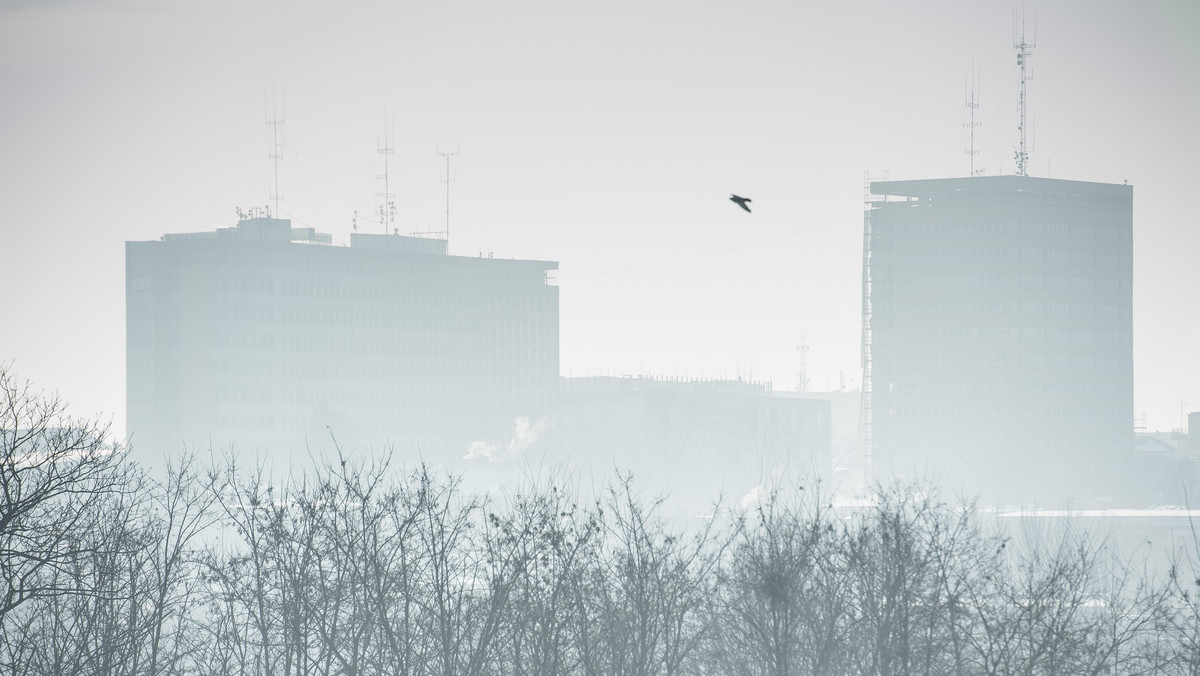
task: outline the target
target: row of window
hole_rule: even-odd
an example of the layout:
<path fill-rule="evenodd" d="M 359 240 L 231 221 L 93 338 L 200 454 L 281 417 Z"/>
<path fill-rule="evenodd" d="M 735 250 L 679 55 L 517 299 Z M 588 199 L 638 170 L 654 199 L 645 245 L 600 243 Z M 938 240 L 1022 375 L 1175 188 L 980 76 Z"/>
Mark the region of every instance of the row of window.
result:
<path fill-rule="evenodd" d="M 225 353 L 226 356 L 212 359 L 212 370 L 214 374 L 224 376 L 236 376 L 254 378 L 274 377 L 276 373 L 276 366 L 274 362 L 259 358 L 232 357 Z"/>
<path fill-rule="evenodd" d="M 147 375 L 152 372 L 153 364 L 153 360 L 149 358 L 140 356 L 131 355 L 127 357 L 127 374 L 131 376 L 142 375 Z"/>
<path fill-rule="evenodd" d="M 982 353 L 977 352 L 959 353 L 936 352 L 907 355 L 888 356 L 885 363 L 882 354 L 875 362 L 876 373 L 889 369 L 939 369 L 1018 368 L 1033 369 L 1099 371 L 1108 372 L 1127 371 L 1131 369 L 1131 358 L 1127 356 L 1031 352 Z"/>
<path fill-rule="evenodd" d="M 275 308 L 267 306 L 240 304 L 216 304 L 212 310 L 212 319 L 220 321 L 246 321 L 269 322 L 275 321 Z"/>
<path fill-rule="evenodd" d="M 484 309 L 550 310 L 557 307 L 556 294 L 540 291 L 545 285 L 540 283 L 535 286 L 506 284 L 501 280 L 478 279 L 469 284 L 454 284 L 441 281 L 420 283 L 423 280 L 414 280 L 403 285 L 353 284 L 299 280 L 283 280 L 280 286 L 281 295 L 288 297 L 327 299 L 354 302 L 449 307 L 457 306 Z"/>
<path fill-rule="evenodd" d="M 432 430 L 437 435 L 444 435 L 445 422 L 456 418 L 455 413 L 424 408 L 420 409 L 409 409 L 387 418 L 357 418 L 345 420 L 342 434 L 352 431 L 360 435 L 381 435 L 394 443 L 405 433 L 430 433 L 429 423 L 438 423 Z M 216 436 L 230 432 L 285 433 L 326 435 L 330 432 L 322 428 L 331 417 L 319 418 L 309 415 L 296 415 L 284 416 L 237 413 L 216 415 L 214 421 Z M 335 435 L 339 429 L 331 429 Z M 301 446 L 296 452 L 304 452 Z"/>
<path fill-rule="evenodd" d="M 414 278 L 400 285 L 364 284 L 349 284 L 303 280 L 283 280 L 279 282 L 279 292 L 283 296 L 394 304 L 433 305 L 441 307 L 460 306 L 476 309 L 523 309 L 552 310 L 558 306 L 555 292 L 534 291 L 546 287 L 545 281 L 529 277 L 536 282 L 516 283 L 506 279 L 475 278 L 470 284 Z M 211 287 L 215 295 L 251 294 L 272 296 L 276 291 L 275 279 L 267 276 L 230 275 L 226 268 L 219 268 L 212 278 Z M 136 275 L 129 278 L 128 285 L 131 291 L 148 291 L 153 289 L 153 277 L 145 275 Z M 254 317 L 231 317 L 226 318 L 256 319 Z"/>
<path fill-rule="evenodd" d="M 1065 421 L 1132 422 L 1133 416 L 1132 408 L 1126 405 L 1108 406 L 992 406 L 961 406 L 897 407 L 889 409 L 890 419 L 896 421 L 938 421 L 942 425 L 974 420 L 988 420 Z"/>
<path fill-rule="evenodd" d="M 261 276 L 248 276 L 242 275 L 232 276 L 225 274 L 222 268 L 212 279 L 211 289 L 219 293 L 231 293 L 269 295 L 274 293 L 275 287 L 272 278 Z"/>
<path fill-rule="evenodd" d="M 891 328 L 879 323 L 873 330 L 874 342 L 878 344 L 895 343 L 1026 341 L 1081 345 L 1130 346 L 1132 338 L 1131 332 L 1082 328 L 1073 328 L 1029 326 L 981 326 L 965 327 L 961 326 L 935 327 L 924 326 Z"/>
<path fill-rule="evenodd" d="M 239 304 L 220 304 L 213 307 L 213 319 L 219 321 L 248 321 L 270 323 L 275 321 L 277 312 L 281 323 L 309 326 L 333 326 L 343 328 L 414 330 L 425 332 L 445 332 L 444 340 L 466 344 L 472 336 L 538 336 L 553 332 L 553 316 L 539 313 L 522 317 L 527 321 L 513 321 L 507 316 L 460 312 L 448 313 L 442 308 L 416 307 L 407 312 L 372 313 L 330 308 L 294 307 L 275 308 L 267 306 Z"/>
<path fill-rule="evenodd" d="M 876 222 L 871 225 L 881 235 L 927 237 L 967 236 L 973 237 L 994 236 L 1051 237 L 1085 240 L 1132 242 L 1132 229 L 1128 227 L 1119 228 L 1115 226 L 1023 220 L 1002 220 L 994 219 L 957 222 Z"/>
<path fill-rule="evenodd" d="M 923 264 L 953 262 L 1018 262 L 1128 269 L 1132 269 L 1132 254 L 1128 252 L 1096 251 L 1083 251 L 1053 248 L 1007 245 L 977 245 L 973 246 L 949 246 L 899 249 L 892 251 L 872 251 L 873 262 L 919 263 Z"/>
<path fill-rule="evenodd" d="M 424 361 L 437 356 L 463 356 L 465 342 L 456 341 L 453 335 L 440 336 L 422 333 L 407 341 L 369 337 L 349 337 L 338 335 L 307 335 L 285 334 L 277 336 L 267 333 L 218 331 L 213 334 L 212 347 L 224 349 L 273 350 L 346 354 L 396 355 L 403 354 Z M 532 361 L 536 359 L 551 358 L 555 354 L 553 341 L 547 337 L 536 337 L 525 340 L 515 341 L 490 341 L 485 345 L 472 345 L 468 356 L 478 359 L 499 359 Z M 131 346 L 135 335 L 130 333 Z"/>
<path fill-rule="evenodd" d="M 1128 449 L 1132 443 L 1132 430 L 1129 435 L 1107 434 L 1102 432 L 1042 434 L 1015 429 L 1010 431 L 1000 432 L 982 430 L 974 431 L 933 433 L 929 432 L 902 432 L 888 433 L 885 438 L 882 432 L 876 442 L 879 449 L 911 450 L 924 453 L 933 448 L 945 448 L 951 452 L 967 446 L 992 445 L 1015 445 L 1053 449 L 1067 449 L 1083 447 L 1095 447 L 1117 449 Z"/>
<path fill-rule="evenodd" d="M 899 300 L 889 303 L 878 300 L 874 306 L 875 316 L 899 315 L 912 316 L 997 315 L 1001 314 L 1067 317 L 1088 319 L 1131 320 L 1131 306 L 1127 305 L 1049 300 L 1008 298 L 1004 299 Z"/>
<path fill-rule="evenodd" d="M 1021 246 L 1018 255 L 1019 260 L 1023 262 L 1040 263 L 1047 263 L 1055 265 L 1066 265 L 1132 268 L 1132 254 L 1125 252 L 1099 251 L 1085 251 L 1046 247 L 1028 246 Z"/>
<path fill-rule="evenodd" d="M 511 408 L 514 399 L 528 403 L 537 399 L 538 389 L 529 383 L 513 382 L 488 386 L 473 383 L 469 385 L 440 381 L 423 383 L 418 387 L 404 387 L 397 385 L 379 388 L 337 387 L 291 387 L 278 390 L 279 403 L 286 406 L 316 406 L 325 404 L 354 410 L 357 415 L 380 415 L 384 417 L 407 416 L 418 410 L 454 411 L 478 413 L 479 409 L 493 409 L 498 406 Z"/>
<path fill-rule="evenodd" d="M 1038 273 L 986 272 L 964 274 L 949 274 L 933 275 L 905 274 L 892 277 L 881 270 L 877 270 L 873 280 L 877 286 L 883 286 L 885 281 L 897 288 L 907 288 L 927 290 L 942 290 L 970 288 L 1025 289 L 1045 289 L 1055 291 L 1110 293 L 1132 293 L 1132 282 L 1131 278 L 1052 275 Z"/>
<path fill-rule="evenodd" d="M 1006 378 L 952 378 L 908 379 L 897 382 L 881 382 L 882 389 L 877 392 L 885 399 L 890 395 L 919 394 L 944 395 L 971 394 L 1008 395 L 1014 397 L 1024 394 L 1072 395 L 1082 397 L 1119 397 L 1126 398 L 1132 394 L 1132 385 L 1128 382 L 1098 382 L 1037 378 L 1010 377 Z"/>
<path fill-rule="evenodd" d="M 317 428 L 318 420 L 311 416 L 280 416 L 261 414 L 237 413 L 214 415 L 215 432 L 218 436 L 223 432 L 242 432 L 274 433 L 287 432 L 306 434 L 328 434 L 327 430 Z M 430 409 L 409 409 L 391 416 L 386 422 L 365 420 L 346 421 L 348 425 L 358 432 L 375 432 L 374 428 L 385 429 L 394 434 L 412 424 L 431 421 L 436 413 Z M 318 399 L 314 404 L 324 400 Z"/>
<path fill-rule="evenodd" d="M 357 389 L 401 391 L 400 384 L 412 381 L 456 384 L 462 386 L 468 383 L 482 387 L 501 387 L 535 385 L 557 387 L 557 371 L 552 362 L 540 362 L 532 367 L 513 362 L 495 362 L 482 359 L 423 357 L 313 360 L 305 359 L 276 362 L 268 359 L 219 356 L 212 361 L 212 373 L 217 376 L 255 379 L 282 378 L 279 387 L 292 387 L 298 381 L 317 381 L 351 383 Z M 244 398 L 230 401 L 247 401 L 248 394 L 229 394 Z M 225 401 L 221 395 L 214 394 L 218 401 Z"/>
<path fill-rule="evenodd" d="M 459 383 L 472 382 L 482 387 L 518 385 L 533 383 L 539 380 L 553 384 L 556 380 L 556 370 L 550 365 L 542 364 L 535 368 L 511 365 L 507 368 L 497 368 L 498 363 L 478 358 L 449 358 L 443 359 L 407 358 L 401 359 L 392 358 L 365 363 L 343 360 L 312 361 L 308 360 L 280 362 L 278 369 L 281 377 L 286 379 L 332 381 L 359 383 L 381 383 L 393 390 L 400 391 L 394 384 L 416 380 L 444 383 L 457 379 Z"/>
<path fill-rule="evenodd" d="M 404 312 L 356 312 L 352 310 L 293 306 L 280 309 L 280 319 L 282 323 L 312 326 L 324 326 L 457 332 L 462 334 L 489 335 L 539 336 L 553 328 L 553 318 L 550 314 L 538 312 L 520 316 L 526 321 L 513 321 L 511 314 L 491 313 L 447 312 L 448 308 L 424 305 L 411 308 Z"/>
<path fill-rule="evenodd" d="M 462 400 L 462 387 L 455 387 L 440 383 L 425 383 L 420 387 L 401 388 L 397 387 L 378 390 L 359 388 L 336 393 L 327 387 L 305 388 L 292 387 L 279 389 L 254 386 L 219 386 L 212 389 L 212 400 L 214 404 L 263 405 L 317 405 L 334 395 L 341 404 L 355 407 L 360 413 L 374 409 L 381 414 L 397 415 L 411 408 L 428 407 L 437 399 Z"/>
<path fill-rule="evenodd" d="M 132 321 L 151 321 L 154 315 L 153 306 L 149 297 L 143 295 L 137 298 L 130 298 L 126 306 L 126 319 Z"/>

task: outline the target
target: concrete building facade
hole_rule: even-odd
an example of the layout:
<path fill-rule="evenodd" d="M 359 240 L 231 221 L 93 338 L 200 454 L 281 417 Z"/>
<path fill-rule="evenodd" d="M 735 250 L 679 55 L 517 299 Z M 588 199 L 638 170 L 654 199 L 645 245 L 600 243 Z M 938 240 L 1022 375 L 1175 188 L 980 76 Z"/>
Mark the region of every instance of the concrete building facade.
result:
<path fill-rule="evenodd" d="M 328 237 L 274 218 L 245 218 L 235 227 L 126 244 L 128 428 L 135 453 L 152 461 L 185 448 L 227 448 L 284 460 L 306 456 L 309 445 L 328 447 L 331 432 L 342 446 L 381 448 L 391 443 L 407 457 L 438 461 L 459 458 L 473 441 L 508 436 L 517 418 L 552 416 L 558 389 L 558 295 L 553 262 L 449 256 L 445 241 L 395 235 L 352 234 L 350 246 L 330 246 Z"/>
<path fill-rule="evenodd" d="M 603 478 L 615 471 L 632 472 L 640 487 L 653 487 L 669 497 L 672 506 L 701 514 L 718 496 L 733 504 L 755 492 L 822 483 L 822 490 L 831 491 L 831 403 L 828 399 L 802 398 L 792 393 L 774 393 L 768 383 L 733 380 L 590 376 L 563 378 L 560 411 L 553 435 L 557 446 L 570 457 L 577 468 L 588 467 Z"/>
<path fill-rule="evenodd" d="M 921 475 L 995 502 L 1057 501 L 1069 498 L 1083 504 L 1120 498 L 1120 476 L 1131 458 L 1133 443 L 1132 283 L 1132 186 L 1019 176 L 872 182 L 864 239 L 863 357 L 866 374 L 865 435 L 870 461 L 878 477 Z"/>

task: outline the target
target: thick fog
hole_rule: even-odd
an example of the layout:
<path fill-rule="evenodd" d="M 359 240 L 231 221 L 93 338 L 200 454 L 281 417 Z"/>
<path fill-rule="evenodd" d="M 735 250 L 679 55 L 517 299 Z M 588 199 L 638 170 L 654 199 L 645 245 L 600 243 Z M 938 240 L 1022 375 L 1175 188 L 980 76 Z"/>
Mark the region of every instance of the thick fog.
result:
<path fill-rule="evenodd" d="M 747 9 L 719 3 L 587 6 L 529 3 L 358 4 L 339 9 L 312 3 L 154 3 L 102 2 L 4 3 L 0 45 L 3 237 L 5 286 L 16 290 L 0 347 L 30 379 L 60 390 L 81 410 L 109 412 L 124 427 L 124 242 L 235 225 L 235 209 L 266 205 L 274 189 L 264 99 L 282 89 L 285 145 L 279 169 L 282 215 L 347 245 L 356 210 L 363 233 L 372 231 L 383 167 L 377 148 L 391 119 L 391 182 L 400 233 L 440 229 L 444 221 L 443 151 L 452 151 L 451 252 L 560 262 L 562 374 L 647 374 L 772 380 L 779 391 L 796 388 L 801 336 L 806 336 L 809 389 L 831 390 L 858 385 L 863 174 L 901 179 L 962 176 L 970 172 L 966 76 L 975 65 L 979 96 L 976 167 L 991 175 L 1014 173 L 1017 97 L 1013 5 L 761 4 Z M 1138 4 L 1078 2 L 1038 7 L 1029 95 L 1032 175 L 1135 185 L 1136 397 L 1151 430 L 1180 428 L 1180 401 L 1200 402 L 1194 387 L 1200 329 L 1182 301 L 1196 284 L 1189 261 L 1198 244 L 1188 198 L 1197 178 L 1196 10 L 1187 2 Z M 730 192 L 754 199 L 752 216 L 726 201 Z M 1026 29 L 1032 38 L 1035 8 L 1026 7 Z"/>
<path fill-rule="evenodd" d="M 0 331 L 0 579 L 0 664 L 13 673 L 744 673 L 1172 673 L 1195 668 L 1200 557 L 1189 508 L 1200 488 L 1199 235 L 1191 202 L 1200 178 L 1200 9 L 1190 2 L 928 3 L 402 3 L 59 1 L 0 4 L 0 281 L 9 292 Z"/>

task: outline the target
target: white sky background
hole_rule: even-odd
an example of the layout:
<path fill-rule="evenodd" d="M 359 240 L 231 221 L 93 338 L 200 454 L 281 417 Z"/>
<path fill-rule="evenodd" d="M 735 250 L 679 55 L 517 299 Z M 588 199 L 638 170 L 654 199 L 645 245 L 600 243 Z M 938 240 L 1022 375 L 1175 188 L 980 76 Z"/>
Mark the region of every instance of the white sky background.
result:
<path fill-rule="evenodd" d="M 266 204 L 272 186 L 263 101 L 273 84 L 284 90 L 286 148 L 280 170 L 284 215 L 347 242 L 355 209 L 363 230 L 372 231 L 385 111 L 394 118 L 393 181 L 401 232 L 440 229 L 444 218 L 443 165 L 435 150 L 457 149 L 452 188 L 452 254 L 560 260 L 562 370 L 564 374 L 641 373 L 771 378 L 779 389 L 795 388 L 800 335 L 807 335 L 812 389 L 858 384 L 863 172 L 905 179 L 967 175 L 965 79 L 973 61 L 981 76 L 977 165 L 990 174 L 1014 172 L 1017 79 L 1011 2 L 687 2 L 524 0 L 353 3 L 136 0 L 0 0 L 0 280 L 6 292 L 0 317 L 0 357 L 40 387 L 59 390 L 79 415 L 105 411 L 124 429 L 124 241 L 235 225 L 234 208 Z M 1035 139 L 1031 175 L 1134 184 L 1136 401 L 1153 430 L 1180 426 L 1180 407 L 1200 411 L 1200 226 L 1195 204 L 1200 171 L 1200 2 L 1039 2 L 1029 101 Z M 727 201 L 731 191 L 754 199 L 752 216 Z M 1026 5 L 1027 34 L 1033 38 L 1033 5 Z"/>

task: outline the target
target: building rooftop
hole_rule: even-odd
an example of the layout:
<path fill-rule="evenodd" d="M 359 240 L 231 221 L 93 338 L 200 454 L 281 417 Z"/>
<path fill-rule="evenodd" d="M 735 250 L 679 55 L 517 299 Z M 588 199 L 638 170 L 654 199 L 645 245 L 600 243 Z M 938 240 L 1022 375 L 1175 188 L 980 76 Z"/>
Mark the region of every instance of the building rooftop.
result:
<path fill-rule="evenodd" d="M 224 227 L 211 231 L 163 234 L 159 239 L 163 242 L 171 242 L 219 240 L 226 241 L 231 240 L 319 245 L 333 249 L 414 254 L 421 256 L 443 256 L 457 261 L 476 260 L 474 256 L 450 256 L 447 239 L 393 234 L 372 234 L 355 232 L 351 234 L 349 247 L 333 245 L 331 235 L 319 232 L 314 228 L 293 228 L 290 220 L 270 217 L 254 212 L 247 214 L 239 212 L 241 218 L 235 227 Z M 503 261 L 510 265 L 532 265 L 549 270 L 557 269 L 557 262 L 495 258 L 489 253 L 486 260 Z M 481 252 L 478 258 L 485 258 Z"/>
<path fill-rule="evenodd" d="M 649 376 L 594 376 L 568 376 L 560 378 L 563 394 L 584 394 L 628 392 L 685 392 L 698 393 L 763 396 L 772 394 L 771 382 L 737 379 L 676 378 Z"/>
<path fill-rule="evenodd" d="M 1012 193 L 1016 192 L 1057 198 L 1088 196 L 1093 199 L 1098 197 L 1115 202 L 1132 199 L 1132 186 L 1125 184 L 1113 184 L 1011 175 L 998 176 L 968 177 L 871 182 L 870 188 L 873 195 L 884 196 L 914 197 L 923 199 L 939 197 L 974 197 L 991 193 Z"/>
<path fill-rule="evenodd" d="M 164 234 L 160 240 L 165 242 L 189 240 L 218 239 L 234 239 L 260 241 L 274 241 L 331 245 L 331 238 L 329 234 L 317 232 L 314 228 L 292 228 L 290 220 L 259 216 L 243 217 L 235 227 L 218 228 L 214 231 Z"/>

